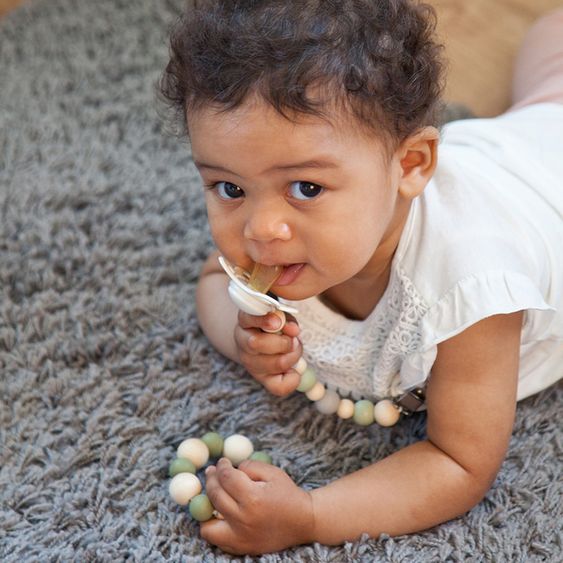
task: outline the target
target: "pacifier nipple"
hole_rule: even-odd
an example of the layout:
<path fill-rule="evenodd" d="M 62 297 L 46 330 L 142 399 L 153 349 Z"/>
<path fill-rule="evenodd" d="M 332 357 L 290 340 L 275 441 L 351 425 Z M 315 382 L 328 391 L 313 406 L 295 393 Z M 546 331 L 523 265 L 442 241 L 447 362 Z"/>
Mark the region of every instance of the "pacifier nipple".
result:
<path fill-rule="evenodd" d="M 283 266 L 280 265 L 270 266 L 258 263 L 255 264 L 249 279 L 248 284 L 253 290 L 266 294 L 280 276 L 283 270 Z"/>

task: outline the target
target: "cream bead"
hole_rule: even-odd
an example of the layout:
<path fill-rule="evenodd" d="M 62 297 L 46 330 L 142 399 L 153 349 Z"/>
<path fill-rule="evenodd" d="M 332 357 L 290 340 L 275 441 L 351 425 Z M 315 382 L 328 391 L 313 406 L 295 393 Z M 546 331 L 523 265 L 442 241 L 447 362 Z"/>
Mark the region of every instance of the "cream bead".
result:
<path fill-rule="evenodd" d="M 195 438 L 190 438 L 183 441 L 179 446 L 177 452 L 177 457 L 182 458 L 189 459 L 196 467 L 198 469 L 204 466 L 207 462 L 209 458 L 209 450 L 206 444 L 201 439 Z"/>
<path fill-rule="evenodd" d="M 391 400 L 385 399 L 375 404 L 374 409 L 374 417 L 376 422 L 380 425 L 386 427 L 393 426 L 399 420 L 400 412 L 396 405 Z"/>
<path fill-rule="evenodd" d="M 172 478 L 169 485 L 169 493 L 172 499 L 178 504 L 183 506 L 188 504 L 190 500 L 201 492 L 202 488 L 200 480 L 194 475 L 190 473 L 179 473 Z"/>
<path fill-rule="evenodd" d="M 301 356 L 297 363 L 293 366 L 293 369 L 299 373 L 299 375 L 303 375 L 303 374 L 307 368 L 307 364 L 306 360 L 302 357 Z"/>
<path fill-rule="evenodd" d="M 341 399 L 337 411 L 337 415 L 343 419 L 347 419 L 351 418 L 354 414 L 354 402 L 349 399 Z"/>
<path fill-rule="evenodd" d="M 328 415 L 336 413 L 338 409 L 340 401 L 340 398 L 337 392 L 327 389 L 323 397 L 315 403 L 316 409 L 322 414 Z"/>
<path fill-rule="evenodd" d="M 317 401 L 323 398 L 326 392 L 326 388 L 321 382 L 317 381 L 311 389 L 305 393 L 308 398 L 312 401 Z"/>
<path fill-rule="evenodd" d="M 233 465 L 237 465 L 251 456 L 254 450 L 252 443 L 247 437 L 239 434 L 235 434 L 227 438 L 224 442 L 223 451 L 223 455 L 231 461 Z"/>

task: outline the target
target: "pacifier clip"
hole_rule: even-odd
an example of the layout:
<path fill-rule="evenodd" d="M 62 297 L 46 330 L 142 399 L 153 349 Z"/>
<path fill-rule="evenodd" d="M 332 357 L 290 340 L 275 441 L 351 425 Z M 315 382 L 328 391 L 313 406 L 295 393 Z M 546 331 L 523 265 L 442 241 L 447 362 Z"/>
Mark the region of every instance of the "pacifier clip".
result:
<path fill-rule="evenodd" d="M 361 426 L 368 426 L 375 422 L 380 425 L 386 427 L 394 425 L 402 415 L 408 416 L 420 409 L 425 401 L 424 389 L 420 387 L 409 390 L 397 397 L 383 399 L 375 403 L 367 399 L 353 401 L 348 398 L 342 398 L 335 390 L 327 388 L 318 378 L 313 368 L 301 357 L 294 367 L 301 377 L 297 390 L 305 394 L 322 414 L 335 414 L 343 419 L 352 419 Z M 261 316 L 271 312 L 276 313 L 285 323 L 285 313 L 297 315 L 297 309 L 280 302 L 267 293 L 281 273 L 281 266 L 267 266 L 257 263 L 250 274 L 241 268 L 232 265 L 221 255 L 218 260 L 230 279 L 228 290 L 230 297 L 239 309 L 252 315 Z"/>

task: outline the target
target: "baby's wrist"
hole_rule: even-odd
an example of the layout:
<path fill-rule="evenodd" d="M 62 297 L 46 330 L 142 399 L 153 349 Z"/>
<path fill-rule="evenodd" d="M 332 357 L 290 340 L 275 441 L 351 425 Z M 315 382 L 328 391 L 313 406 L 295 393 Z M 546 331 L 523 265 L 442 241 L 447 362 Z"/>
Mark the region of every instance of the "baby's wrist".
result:
<path fill-rule="evenodd" d="M 306 504 L 308 508 L 304 512 L 304 521 L 300 527 L 301 528 L 300 532 L 301 536 L 299 539 L 299 544 L 310 544 L 318 541 L 316 531 L 316 516 L 313 496 L 312 491 L 306 491 L 302 489 L 306 497 Z"/>
<path fill-rule="evenodd" d="M 333 497 L 331 487 L 321 486 L 308 492 L 311 499 L 311 505 L 312 521 L 310 535 L 311 536 L 310 543 L 319 543 L 325 545 L 338 545 L 349 539 L 351 539 L 342 534 L 343 530 L 343 525 L 342 518 L 345 517 L 343 507 L 337 504 L 337 500 Z"/>

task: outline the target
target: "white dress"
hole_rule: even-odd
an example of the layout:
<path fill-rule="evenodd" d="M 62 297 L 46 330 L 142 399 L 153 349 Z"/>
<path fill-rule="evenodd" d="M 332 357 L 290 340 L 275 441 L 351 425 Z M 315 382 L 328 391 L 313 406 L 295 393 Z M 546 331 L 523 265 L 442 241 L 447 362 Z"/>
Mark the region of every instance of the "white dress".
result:
<path fill-rule="evenodd" d="M 563 104 L 538 104 L 492 119 L 463 120 L 448 124 L 442 132 L 437 171 L 421 196 L 414 201 L 394 258 L 388 288 L 369 317 L 361 321 L 349 320 L 329 309 L 317 297 L 290 303 L 297 307 L 305 358 L 315 369 L 319 379 L 345 396 L 376 399 L 396 396 L 409 389 L 422 386 L 431 373 L 439 343 L 454 336 L 481 319 L 497 314 L 525 311 L 521 345 L 518 400 L 545 388 L 563 376 Z"/>

